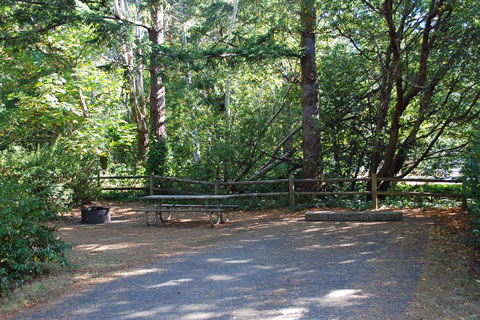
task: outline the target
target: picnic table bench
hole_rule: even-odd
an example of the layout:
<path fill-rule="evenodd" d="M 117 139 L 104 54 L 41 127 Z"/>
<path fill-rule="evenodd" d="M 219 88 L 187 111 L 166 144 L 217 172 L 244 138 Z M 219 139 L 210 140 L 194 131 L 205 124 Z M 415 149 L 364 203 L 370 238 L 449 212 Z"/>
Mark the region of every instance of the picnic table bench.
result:
<path fill-rule="evenodd" d="M 209 220 L 212 227 L 216 227 L 219 223 L 225 223 L 229 221 L 230 210 L 239 206 L 235 205 L 223 204 L 223 200 L 234 197 L 230 195 L 152 195 L 141 198 L 147 200 L 154 201 L 155 203 L 154 207 L 143 209 L 140 210 L 146 213 L 146 223 L 148 226 L 157 224 L 159 221 L 164 222 L 169 221 L 173 213 L 197 212 L 201 213 L 204 212 L 209 213 Z M 163 202 L 171 200 L 177 201 L 190 200 L 200 200 L 207 203 L 202 204 L 189 204 L 178 203 L 172 204 Z M 153 219 L 149 216 L 153 212 Z"/>

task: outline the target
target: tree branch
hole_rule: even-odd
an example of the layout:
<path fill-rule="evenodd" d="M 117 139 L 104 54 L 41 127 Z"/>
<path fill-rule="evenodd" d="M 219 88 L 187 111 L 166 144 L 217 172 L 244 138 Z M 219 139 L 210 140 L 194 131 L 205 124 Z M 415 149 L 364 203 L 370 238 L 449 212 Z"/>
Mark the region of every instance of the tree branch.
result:
<path fill-rule="evenodd" d="M 147 30 L 151 30 L 151 26 L 146 24 L 144 24 L 140 21 L 135 21 L 124 18 L 117 16 L 104 16 L 101 18 L 108 20 L 120 21 L 126 23 L 136 26 L 144 28 Z"/>

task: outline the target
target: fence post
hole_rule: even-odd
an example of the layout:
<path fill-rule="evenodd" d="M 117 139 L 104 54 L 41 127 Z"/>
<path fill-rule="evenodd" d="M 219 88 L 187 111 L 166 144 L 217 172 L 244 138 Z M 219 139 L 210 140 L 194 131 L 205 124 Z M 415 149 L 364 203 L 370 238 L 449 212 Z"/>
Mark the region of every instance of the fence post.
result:
<path fill-rule="evenodd" d="M 467 209 L 467 197 L 465 181 L 462 181 L 462 209 Z"/>
<path fill-rule="evenodd" d="M 294 176 L 295 175 L 291 174 L 289 176 L 289 189 L 288 187 L 289 195 L 289 200 L 290 206 L 292 209 L 295 205 L 295 189 L 294 180 Z"/>
<path fill-rule="evenodd" d="M 150 174 L 150 195 L 154 195 L 155 194 L 154 187 L 154 174 L 152 171 Z"/>
<path fill-rule="evenodd" d="M 214 195 L 218 195 L 219 193 L 219 184 L 218 180 L 215 180 L 214 183 Z"/>
<path fill-rule="evenodd" d="M 371 193 L 372 199 L 373 209 L 376 210 L 378 209 L 378 203 L 377 184 L 377 176 L 376 174 L 372 174 L 371 177 L 372 182 L 371 185 L 371 189 L 372 195 Z"/>
<path fill-rule="evenodd" d="M 101 185 L 100 172 L 98 172 L 97 176 L 98 182 L 97 180 L 98 186 L 98 188 L 101 189 Z"/>

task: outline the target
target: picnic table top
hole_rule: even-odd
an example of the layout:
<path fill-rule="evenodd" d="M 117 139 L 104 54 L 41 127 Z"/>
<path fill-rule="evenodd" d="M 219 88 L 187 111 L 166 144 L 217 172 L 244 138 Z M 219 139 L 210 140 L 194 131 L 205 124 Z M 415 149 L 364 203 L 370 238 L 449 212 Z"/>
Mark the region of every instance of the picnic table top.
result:
<path fill-rule="evenodd" d="M 204 195 L 151 195 L 143 197 L 142 198 L 142 199 L 147 200 L 193 200 L 197 199 L 198 200 L 223 200 L 235 197 L 234 195 L 210 195 L 206 194 Z"/>

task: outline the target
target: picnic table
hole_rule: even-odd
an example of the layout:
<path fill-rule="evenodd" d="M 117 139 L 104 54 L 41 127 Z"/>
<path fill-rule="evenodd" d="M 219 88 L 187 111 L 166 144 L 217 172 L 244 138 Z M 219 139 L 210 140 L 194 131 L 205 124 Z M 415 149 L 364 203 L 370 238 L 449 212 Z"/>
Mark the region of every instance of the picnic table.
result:
<path fill-rule="evenodd" d="M 154 201 L 155 205 L 151 208 L 143 209 L 146 215 L 146 223 L 148 226 L 157 224 L 159 221 L 164 222 L 171 220 L 172 213 L 197 212 L 205 212 L 209 213 L 210 226 L 215 227 L 219 224 L 228 222 L 231 209 L 239 206 L 233 205 L 224 205 L 222 201 L 235 197 L 232 195 L 151 195 L 141 198 L 145 200 Z M 170 201 L 185 201 L 187 200 L 196 200 L 204 203 L 201 204 L 167 203 Z M 150 218 L 150 213 L 153 213 L 153 219 Z"/>

